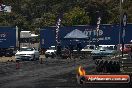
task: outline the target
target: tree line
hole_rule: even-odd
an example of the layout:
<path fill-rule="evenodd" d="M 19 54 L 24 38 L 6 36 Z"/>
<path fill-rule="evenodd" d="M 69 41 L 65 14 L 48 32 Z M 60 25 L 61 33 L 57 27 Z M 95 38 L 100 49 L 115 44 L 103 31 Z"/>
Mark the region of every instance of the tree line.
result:
<path fill-rule="evenodd" d="M 120 23 L 120 11 L 123 13 L 124 12 L 126 12 L 128 15 L 128 23 L 131 23 L 132 21 L 132 1 L 130 0 L 124 0 L 124 2 L 122 4 L 122 9 L 120 10 L 120 0 L 3 0 L 2 2 L 3 4 L 12 6 L 12 13 L 0 12 L 0 26 L 16 26 L 16 25 L 20 28 L 24 30 L 30 30 L 32 31 L 39 30 L 37 29 L 42 27 L 49 26 L 55 26 L 57 17 L 61 12 L 63 15 L 62 22 L 61 26 L 65 26 L 82 25 L 87 25 L 91 24 L 92 25 L 96 25 L 97 22 L 97 18 L 100 16 L 102 20 L 101 21 L 102 24 L 113 24 Z"/>

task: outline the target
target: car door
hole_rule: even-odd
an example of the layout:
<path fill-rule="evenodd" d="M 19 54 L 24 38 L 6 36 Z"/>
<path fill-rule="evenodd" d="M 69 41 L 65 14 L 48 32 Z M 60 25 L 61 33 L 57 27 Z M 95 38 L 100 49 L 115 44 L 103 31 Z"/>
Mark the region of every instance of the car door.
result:
<path fill-rule="evenodd" d="M 36 58 L 39 58 L 39 53 L 38 49 L 34 48 L 36 49 L 34 49 Z"/>

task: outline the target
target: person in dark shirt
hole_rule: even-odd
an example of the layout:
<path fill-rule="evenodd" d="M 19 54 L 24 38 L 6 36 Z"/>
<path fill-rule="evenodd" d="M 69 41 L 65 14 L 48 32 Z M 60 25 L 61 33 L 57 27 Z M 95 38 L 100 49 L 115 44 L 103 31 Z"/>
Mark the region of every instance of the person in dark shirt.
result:
<path fill-rule="evenodd" d="M 73 51 L 74 46 L 70 43 L 69 45 L 70 53 L 74 52 Z"/>
<path fill-rule="evenodd" d="M 56 52 L 57 56 L 61 56 L 61 46 L 59 42 L 57 46 L 57 51 Z"/>
<path fill-rule="evenodd" d="M 82 46 L 80 42 L 77 44 L 77 51 L 80 52 L 82 48 Z"/>
<path fill-rule="evenodd" d="M 80 41 L 77 45 L 77 56 L 80 57 L 81 57 L 81 53 L 82 45 Z"/>
<path fill-rule="evenodd" d="M 131 51 L 130 49 L 130 56 L 132 60 L 132 46 L 130 47 Z"/>
<path fill-rule="evenodd" d="M 70 51 L 69 49 L 70 52 L 70 59 L 71 59 L 73 54 L 74 44 L 73 46 L 70 42 L 69 47 Z"/>

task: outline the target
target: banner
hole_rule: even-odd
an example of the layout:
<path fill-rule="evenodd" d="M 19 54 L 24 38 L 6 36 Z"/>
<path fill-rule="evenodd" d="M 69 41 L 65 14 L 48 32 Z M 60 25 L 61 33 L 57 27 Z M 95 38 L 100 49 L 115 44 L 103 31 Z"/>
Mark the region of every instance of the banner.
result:
<path fill-rule="evenodd" d="M 85 82 L 88 83 L 129 83 L 130 81 L 130 76 L 128 75 L 87 75 L 83 76 L 85 77 Z"/>
<path fill-rule="evenodd" d="M 59 30 L 61 23 L 62 14 L 60 14 L 57 19 L 56 26 L 56 42 L 59 43 L 59 39 L 58 37 L 59 33 L 58 35 L 59 31 Z"/>

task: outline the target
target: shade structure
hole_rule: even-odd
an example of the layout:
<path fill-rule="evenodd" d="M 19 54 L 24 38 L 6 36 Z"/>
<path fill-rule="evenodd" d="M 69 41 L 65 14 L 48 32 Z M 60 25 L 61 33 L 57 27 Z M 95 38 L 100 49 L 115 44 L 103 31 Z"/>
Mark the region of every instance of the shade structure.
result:
<path fill-rule="evenodd" d="M 76 40 L 81 39 L 89 39 L 89 37 L 81 31 L 77 29 L 76 29 L 72 31 L 65 36 L 64 39 L 78 39 Z"/>

